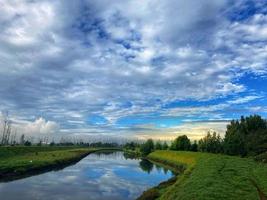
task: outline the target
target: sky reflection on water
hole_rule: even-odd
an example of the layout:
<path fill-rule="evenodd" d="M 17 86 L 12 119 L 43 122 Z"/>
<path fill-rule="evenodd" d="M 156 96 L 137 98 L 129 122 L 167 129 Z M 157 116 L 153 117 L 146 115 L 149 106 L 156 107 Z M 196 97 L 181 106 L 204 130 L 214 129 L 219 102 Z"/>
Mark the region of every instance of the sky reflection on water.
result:
<path fill-rule="evenodd" d="M 174 175 L 172 172 L 161 167 L 157 166 L 146 160 L 132 159 L 125 157 L 122 152 L 104 153 L 95 153 L 88 156 L 76 164 L 59 171 L 54 171 L 39 175 L 11 182 L 0 184 L 0 199 L 9 200 L 45 200 L 49 199 L 58 200 L 86 200 L 90 199 L 99 200 L 109 199 L 107 200 L 135 199 L 145 190 L 160 183 L 161 182 L 170 178 Z"/>

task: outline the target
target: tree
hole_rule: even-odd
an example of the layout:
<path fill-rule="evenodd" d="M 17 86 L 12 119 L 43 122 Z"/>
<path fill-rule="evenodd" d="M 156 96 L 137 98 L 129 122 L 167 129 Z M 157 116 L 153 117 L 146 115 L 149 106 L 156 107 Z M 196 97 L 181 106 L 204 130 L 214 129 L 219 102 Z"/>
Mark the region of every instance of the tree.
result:
<path fill-rule="evenodd" d="M 16 129 L 15 131 L 11 136 L 10 143 L 11 145 L 15 145 L 16 144 L 16 140 L 17 134 Z"/>
<path fill-rule="evenodd" d="M 154 143 L 152 139 L 148 139 L 145 143 L 141 145 L 140 150 L 141 154 L 144 156 L 148 155 L 150 153 L 154 150 Z"/>
<path fill-rule="evenodd" d="M 126 143 L 124 146 L 125 148 L 131 150 L 135 150 L 135 149 L 138 145 L 137 144 L 133 142 L 128 142 L 130 143 Z"/>
<path fill-rule="evenodd" d="M 227 129 L 224 140 L 224 153 L 231 155 L 240 155 L 245 156 L 247 153 L 245 142 L 245 130 L 241 130 L 245 127 L 240 127 L 239 121 L 232 120 L 230 125 L 227 125 Z"/>
<path fill-rule="evenodd" d="M 160 141 L 157 141 L 155 145 L 155 149 L 158 150 L 162 150 L 162 143 L 161 145 Z"/>
<path fill-rule="evenodd" d="M 186 151 L 190 150 L 190 145 L 191 147 L 190 141 L 186 135 L 183 135 L 178 137 L 172 142 L 171 147 L 171 149 L 174 150 L 179 150 Z"/>
<path fill-rule="evenodd" d="M 3 145 L 8 145 L 9 143 L 11 132 L 11 120 L 9 119 L 8 112 L 4 114 L 3 125 L 3 129 L 1 143 Z"/>
<path fill-rule="evenodd" d="M 53 141 L 48 145 L 53 146 L 55 146 L 55 142 Z"/>
<path fill-rule="evenodd" d="M 166 141 L 165 141 L 162 146 L 162 150 L 167 150 L 168 149 L 168 145 Z"/>
<path fill-rule="evenodd" d="M 189 150 L 196 152 L 198 151 L 198 145 L 196 139 L 192 145 L 191 144 L 191 149 Z"/>
<path fill-rule="evenodd" d="M 27 140 L 28 141 L 25 141 L 24 145 L 27 146 L 31 146 L 31 142 Z"/>
<path fill-rule="evenodd" d="M 249 154 L 253 155 L 261 153 L 267 150 L 267 122 L 258 115 L 252 115 L 248 117 L 243 117 L 239 120 L 232 120 L 230 124 L 227 127 L 224 142 L 224 153 L 231 155 L 238 155 L 245 156 Z"/>
<path fill-rule="evenodd" d="M 198 147 L 199 151 L 206 152 L 214 153 L 218 153 L 222 152 L 222 140 L 220 136 L 220 135 L 215 132 L 213 132 L 212 136 L 211 134 L 209 131 L 206 136 L 203 138 L 199 140 Z"/>
<path fill-rule="evenodd" d="M 20 145 L 24 145 L 25 141 L 25 135 L 23 133 L 20 138 Z"/>
<path fill-rule="evenodd" d="M 37 143 L 37 146 L 42 146 L 42 140 L 38 140 L 40 141 Z"/>

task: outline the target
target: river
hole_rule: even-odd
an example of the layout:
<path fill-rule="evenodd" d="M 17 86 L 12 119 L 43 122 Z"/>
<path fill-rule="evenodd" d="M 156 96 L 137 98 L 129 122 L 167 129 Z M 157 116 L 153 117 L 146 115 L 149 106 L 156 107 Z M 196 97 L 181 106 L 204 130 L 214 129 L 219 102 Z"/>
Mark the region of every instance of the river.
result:
<path fill-rule="evenodd" d="M 149 188 L 157 185 L 161 182 L 170 179 L 174 174 L 170 171 L 146 160 L 136 159 L 125 156 L 123 152 L 97 152 L 89 155 L 74 165 L 70 166 L 58 171 L 53 171 L 38 175 L 14 181 L 4 183 L 0 183 L 0 199 L 7 200 L 62 200 L 118 200 L 135 199 L 142 194 L 142 192 Z"/>

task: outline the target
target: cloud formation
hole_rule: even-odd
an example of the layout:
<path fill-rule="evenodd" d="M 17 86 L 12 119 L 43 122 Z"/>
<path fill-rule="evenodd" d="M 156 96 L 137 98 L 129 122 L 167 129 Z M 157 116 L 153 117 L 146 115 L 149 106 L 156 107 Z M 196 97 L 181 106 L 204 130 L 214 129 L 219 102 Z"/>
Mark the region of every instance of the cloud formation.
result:
<path fill-rule="evenodd" d="M 35 135 L 39 135 L 50 134 L 57 133 L 57 132 L 59 129 L 59 125 L 57 123 L 50 121 L 46 121 L 46 120 L 42 118 L 38 118 L 33 122 L 29 122 L 25 124 L 25 125 L 21 127 L 24 133 L 26 134 Z"/>
<path fill-rule="evenodd" d="M 26 128 L 40 133 L 53 132 L 60 125 L 62 134 L 129 135 L 139 132 L 136 127 L 120 124 L 121 120 L 130 116 L 134 118 L 155 117 L 162 119 L 170 116 L 180 122 L 180 117 L 192 120 L 236 118 L 243 114 L 259 113 L 266 116 L 266 104 L 262 100 L 266 99 L 266 89 L 254 86 L 253 81 L 248 81 L 248 75 L 266 84 L 266 69 L 267 17 L 264 1 L 239 1 L 210 0 L 188 1 L 160 0 L 130 1 L 116 0 L 111 3 L 107 0 L 89 1 L 85 0 L 71 1 L 53 1 L 0 0 L 0 111 L 8 110 L 18 120 L 23 120 L 29 123 Z M 162 122 L 151 122 L 156 126 Z M 146 125 L 140 121 L 139 126 Z"/>

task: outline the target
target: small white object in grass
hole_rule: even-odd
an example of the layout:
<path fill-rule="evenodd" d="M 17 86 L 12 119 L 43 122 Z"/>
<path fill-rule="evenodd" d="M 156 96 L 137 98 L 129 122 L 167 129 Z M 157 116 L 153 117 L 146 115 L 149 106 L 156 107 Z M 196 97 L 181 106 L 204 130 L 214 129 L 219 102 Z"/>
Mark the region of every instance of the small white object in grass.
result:
<path fill-rule="evenodd" d="M 31 163 L 32 163 L 32 160 L 28 161 Z"/>

